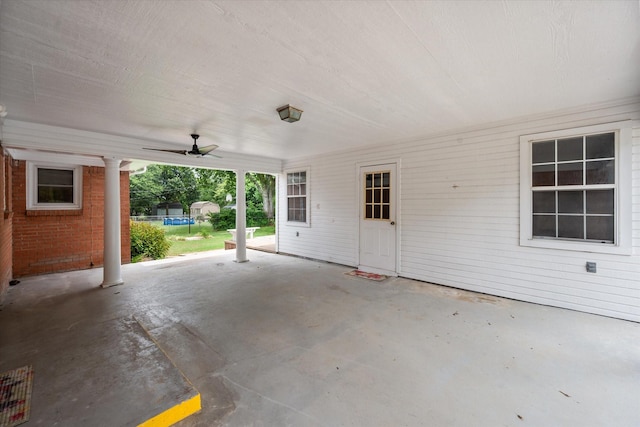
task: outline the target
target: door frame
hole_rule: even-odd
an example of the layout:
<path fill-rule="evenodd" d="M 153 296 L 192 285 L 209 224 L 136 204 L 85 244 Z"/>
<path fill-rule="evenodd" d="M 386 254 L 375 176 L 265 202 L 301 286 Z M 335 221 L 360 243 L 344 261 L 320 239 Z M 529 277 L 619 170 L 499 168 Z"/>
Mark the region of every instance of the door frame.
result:
<path fill-rule="evenodd" d="M 396 195 L 395 200 L 395 225 L 396 233 L 395 238 L 396 242 L 395 265 L 395 272 L 384 271 L 380 273 L 385 275 L 399 276 L 401 272 L 400 262 L 401 260 L 401 226 L 402 228 L 401 215 L 401 159 L 396 158 L 386 159 L 356 162 L 355 168 L 356 180 L 356 205 L 355 213 L 357 221 L 356 236 L 356 265 L 360 266 L 360 248 L 361 236 L 360 225 L 364 193 L 362 190 L 362 178 L 361 169 L 364 167 L 380 166 L 388 164 L 395 164 L 396 169 L 395 186 Z"/>

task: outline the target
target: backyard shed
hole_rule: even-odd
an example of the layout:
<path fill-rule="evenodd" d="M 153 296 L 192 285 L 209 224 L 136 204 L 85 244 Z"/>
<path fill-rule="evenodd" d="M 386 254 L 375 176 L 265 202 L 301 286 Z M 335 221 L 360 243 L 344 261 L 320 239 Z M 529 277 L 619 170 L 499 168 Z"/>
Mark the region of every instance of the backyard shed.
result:
<path fill-rule="evenodd" d="M 220 206 L 216 203 L 208 201 L 199 201 L 193 203 L 190 208 L 190 216 L 194 217 L 198 221 L 203 221 L 207 219 L 207 214 L 212 213 L 220 213 Z"/>

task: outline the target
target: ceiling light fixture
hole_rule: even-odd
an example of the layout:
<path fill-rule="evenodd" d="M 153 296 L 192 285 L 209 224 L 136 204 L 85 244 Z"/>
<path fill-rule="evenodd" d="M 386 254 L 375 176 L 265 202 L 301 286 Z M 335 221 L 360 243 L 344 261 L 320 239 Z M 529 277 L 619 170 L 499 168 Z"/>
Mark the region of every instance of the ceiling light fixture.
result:
<path fill-rule="evenodd" d="M 291 123 L 298 121 L 301 117 L 303 111 L 287 104 L 287 105 L 281 107 L 277 109 L 281 120 Z"/>

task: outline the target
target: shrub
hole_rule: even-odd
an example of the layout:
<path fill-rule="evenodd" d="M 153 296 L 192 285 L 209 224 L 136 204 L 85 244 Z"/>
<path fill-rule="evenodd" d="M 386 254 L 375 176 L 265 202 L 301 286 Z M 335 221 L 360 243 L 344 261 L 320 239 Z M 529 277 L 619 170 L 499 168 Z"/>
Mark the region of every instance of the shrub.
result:
<path fill-rule="evenodd" d="M 171 245 L 167 239 L 163 230 L 145 222 L 138 222 L 130 221 L 131 247 L 131 251 L 132 261 L 135 262 L 145 258 L 160 259 L 165 257 Z"/>
<path fill-rule="evenodd" d="M 247 222 L 247 227 L 263 227 L 269 225 L 269 221 L 266 214 L 262 208 L 251 207 L 247 207 L 247 216 L 246 214 Z"/>
<path fill-rule="evenodd" d="M 208 220 L 211 224 L 214 230 L 224 230 L 231 229 L 235 228 L 235 223 L 236 213 L 235 209 L 221 209 L 220 213 L 207 213 Z"/>
<path fill-rule="evenodd" d="M 223 209 L 218 213 L 207 213 L 208 220 L 212 225 L 213 229 L 218 231 L 236 228 L 236 209 Z M 248 205 L 246 213 L 246 225 L 249 227 L 261 227 L 269 225 L 269 221 L 265 213 L 262 209 L 249 206 Z"/>

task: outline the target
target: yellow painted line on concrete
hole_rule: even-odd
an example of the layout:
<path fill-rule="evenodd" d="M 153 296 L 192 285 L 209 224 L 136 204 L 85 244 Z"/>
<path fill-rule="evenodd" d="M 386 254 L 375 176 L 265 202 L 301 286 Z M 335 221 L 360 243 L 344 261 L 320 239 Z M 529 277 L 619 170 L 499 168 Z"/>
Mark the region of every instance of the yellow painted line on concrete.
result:
<path fill-rule="evenodd" d="M 134 315 L 133 318 L 170 362 L 182 376 L 187 383 L 191 386 L 196 393 L 196 395 L 174 406 L 138 425 L 137 427 L 168 427 L 176 423 L 201 410 L 201 397 L 199 392 L 191 382 L 151 334 Z"/>
<path fill-rule="evenodd" d="M 199 393 L 193 397 L 181 403 L 138 425 L 138 427 L 168 427 L 180 421 L 197 412 L 201 409 L 201 399 Z"/>

